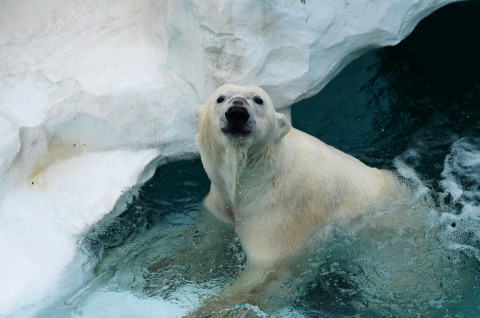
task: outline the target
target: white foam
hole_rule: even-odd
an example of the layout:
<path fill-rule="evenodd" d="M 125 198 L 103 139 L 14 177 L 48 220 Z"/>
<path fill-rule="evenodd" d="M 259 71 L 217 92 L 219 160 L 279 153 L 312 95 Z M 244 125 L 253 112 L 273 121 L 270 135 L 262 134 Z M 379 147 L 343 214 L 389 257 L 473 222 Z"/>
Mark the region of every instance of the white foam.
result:
<path fill-rule="evenodd" d="M 454 201 L 456 201 L 463 197 L 465 202 L 473 200 L 477 197 L 480 198 L 475 187 L 471 188 L 471 186 L 462 184 L 463 179 L 467 179 L 476 181 L 475 184 L 480 183 L 480 147 L 471 142 L 466 138 L 461 138 L 453 143 L 451 147 L 451 152 L 446 156 L 442 173 L 443 180 L 440 182 L 446 193 L 451 195 Z"/>
<path fill-rule="evenodd" d="M 136 293 L 122 289 L 114 285 L 100 289 L 88 291 L 87 293 L 76 295 L 73 299 L 65 301 L 64 306 L 59 306 L 52 312 L 47 311 L 39 313 L 39 318 L 48 317 L 64 317 L 66 312 L 74 317 L 167 317 L 171 318 L 182 317 L 187 313 L 195 309 L 201 301 L 200 296 L 204 297 L 210 294 L 212 290 L 219 290 L 211 287 L 208 291 L 194 284 L 188 284 L 181 287 L 170 295 L 167 300 L 160 297 L 150 297 L 140 293 Z"/>
<path fill-rule="evenodd" d="M 79 308 L 75 309 L 72 317 L 96 317 L 100 318 L 123 317 L 183 317 L 186 313 L 188 307 L 177 304 L 170 301 L 166 301 L 162 299 L 145 298 L 126 292 L 106 292 L 98 291 L 91 295 L 85 303 Z"/>
<path fill-rule="evenodd" d="M 425 195 L 430 191 L 426 185 L 422 181 L 414 169 L 414 168 L 405 163 L 399 156 L 394 159 L 394 165 L 399 175 L 408 180 L 411 185 L 415 188 L 415 195 L 417 199 Z M 412 149 L 406 152 L 408 155 L 412 155 Z"/>
<path fill-rule="evenodd" d="M 475 259 L 480 263 L 480 250 L 477 243 L 480 242 L 480 196 L 478 192 L 478 184 L 480 184 L 480 147 L 478 144 L 478 140 L 472 141 L 467 138 L 461 138 L 452 144 L 450 153 L 445 157 L 444 168 L 442 175 L 443 179 L 440 184 L 444 189 L 443 195 L 446 197 L 451 196 L 453 202 L 462 208 L 458 209 L 448 210 L 441 214 L 440 222 L 443 226 L 443 230 L 439 234 L 448 247 L 460 251 L 469 257 Z"/>

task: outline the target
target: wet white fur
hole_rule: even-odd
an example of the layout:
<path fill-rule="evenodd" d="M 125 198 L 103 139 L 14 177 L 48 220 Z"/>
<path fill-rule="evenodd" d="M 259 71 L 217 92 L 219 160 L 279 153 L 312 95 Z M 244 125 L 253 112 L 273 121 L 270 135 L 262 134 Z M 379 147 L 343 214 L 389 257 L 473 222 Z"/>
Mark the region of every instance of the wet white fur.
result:
<path fill-rule="evenodd" d="M 254 265 L 271 266 L 290 256 L 302 246 L 313 230 L 343 216 L 352 216 L 382 201 L 397 185 L 390 172 L 369 167 L 358 160 L 334 148 L 311 136 L 293 128 L 285 115 L 276 112 L 269 96 L 260 88 L 254 85 L 238 86 L 228 84 L 222 86 L 215 91 L 205 105 L 200 105 L 196 112 L 199 128 L 197 139 L 204 167 L 211 181 L 211 189 L 204 202 L 205 207 L 221 220 L 233 223 L 249 262 Z M 228 107 L 228 100 L 220 105 L 216 99 L 221 95 L 229 97 L 244 96 L 249 102 L 247 107 L 254 124 L 253 132 L 245 138 L 231 138 L 220 131 L 224 114 Z M 253 96 L 260 96 L 265 103 L 259 106 L 252 100 Z"/>

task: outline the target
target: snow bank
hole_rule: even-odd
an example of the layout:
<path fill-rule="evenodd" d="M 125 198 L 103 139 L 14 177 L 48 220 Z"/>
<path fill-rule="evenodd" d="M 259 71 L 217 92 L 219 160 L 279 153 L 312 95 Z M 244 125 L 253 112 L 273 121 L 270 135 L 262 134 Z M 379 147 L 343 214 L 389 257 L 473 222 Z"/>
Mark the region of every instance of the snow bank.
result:
<path fill-rule="evenodd" d="M 155 150 L 134 151 L 124 150 L 115 150 L 106 152 L 86 153 L 64 160 L 53 163 L 47 168 L 40 170 L 26 182 L 13 185 L 3 199 L 1 206 L 0 223 L 2 227 L 0 234 L 0 252 L 2 259 L 0 274 L 2 281 L 0 288 L 1 301 L 0 314 L 17 305 L 21 294 L 23 301 L 33 302 L 53 291 L 59 277 L 75 256 L 78 235 L 114 208 L 115 203 L 122 194 L 137 183 L 144 167 L 160 153 Z"/>
<path fill-rule="evenodd" d="M 277 108 L 287 110 L 292 103 L 316 94 L 348 63 L 370 48 L 396 44 L 408 34 L 423 17 L 453 0 L 337 1 L 243 1 L 224 0 L 156 1 L 92 1 L 54 0 L 46 2 L 34 2 L 26 0 L 5 0 L 0 5 L 0 254 L 0 315 L 34 303 L 53 290 L 75 256 L 77 240 L 86 229 L 111 211 L 124 190 L 144 182 L 157 164 L 197 152 L 194 143 L 195 125 L 193 113 L 196 104 L 204 101 L 217 86 L 225 82 L 241 84 L 255 83 L 264 87 L 272 96 Z"/>

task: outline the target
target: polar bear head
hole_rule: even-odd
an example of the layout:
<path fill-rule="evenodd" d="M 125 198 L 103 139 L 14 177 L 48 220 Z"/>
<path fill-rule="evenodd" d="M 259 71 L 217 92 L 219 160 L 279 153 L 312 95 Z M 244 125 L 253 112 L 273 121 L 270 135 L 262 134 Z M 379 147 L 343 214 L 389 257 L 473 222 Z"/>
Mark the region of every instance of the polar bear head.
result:
<path fill-rule="evenodd" d="M 264 90 L 255 85 L 241 86 L 226 84 L 217 89 L 211 96 L 205 105 L 201 105 L 197 107 L 196 115 L 200 130 L 199 139 L 204 138 L 209 140 L 226 144 L 235 144 L 236 147 L 241 147 L 262 146 L 270 142 L 278 140 L 288 133 L 291 128 L 291 124 L 285 115 L 276 112 L 269 96 Z"/>

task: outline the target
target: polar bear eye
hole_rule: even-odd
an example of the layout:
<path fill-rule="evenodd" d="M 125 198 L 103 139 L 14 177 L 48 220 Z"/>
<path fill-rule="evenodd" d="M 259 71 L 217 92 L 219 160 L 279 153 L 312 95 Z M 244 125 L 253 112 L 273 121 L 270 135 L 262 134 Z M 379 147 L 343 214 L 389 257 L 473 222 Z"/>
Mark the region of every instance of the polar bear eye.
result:
<path fill-rule="evenodd" d="M 255 96 L 253 99 L 256 104 L 263 105 L 264 101 L 263 103 L 263 99 L 258 96 Z"/>
<path fill-rule="evenodd" d="M 225 99 L 225 97 L 223 96 L 219 96 L 217 99 L 217 103 L 219 103 L 219 104 L 223 102 Z"/>

